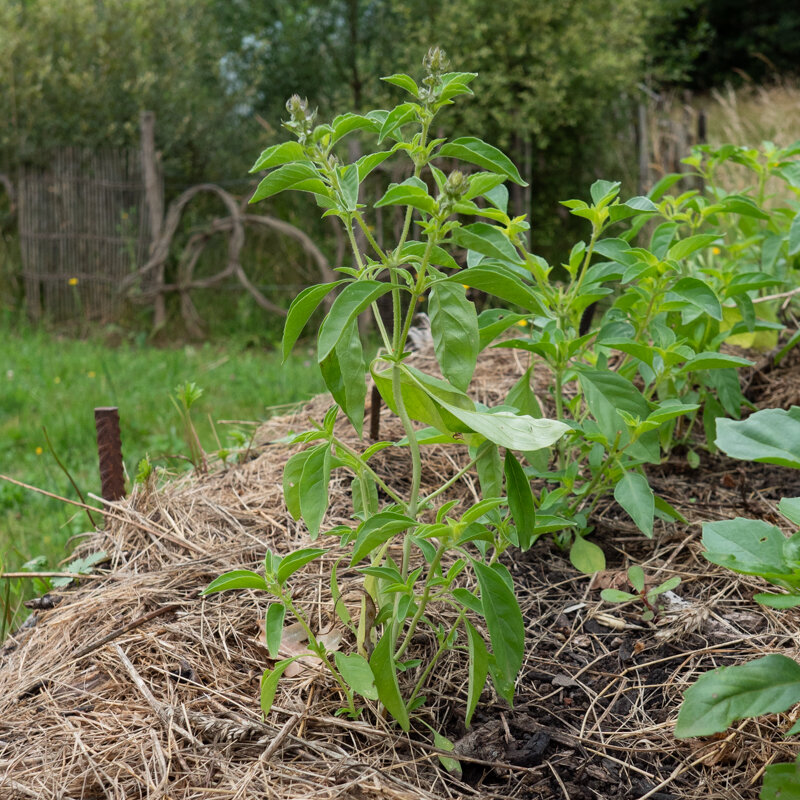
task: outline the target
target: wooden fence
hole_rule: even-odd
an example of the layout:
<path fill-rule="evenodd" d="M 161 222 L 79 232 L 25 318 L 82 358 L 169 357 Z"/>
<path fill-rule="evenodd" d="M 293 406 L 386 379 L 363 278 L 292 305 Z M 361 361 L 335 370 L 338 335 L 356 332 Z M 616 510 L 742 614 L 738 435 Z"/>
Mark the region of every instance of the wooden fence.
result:
<path fill-rule="evenodd" d="M 18 196 L 19 229 L 27 310 L 33 320 L 46 316 L 54 320 L 79 319 L 110 319 L 115 312 L 119 296 L 116 288 L 147 259 L 150 242 L 150 218 L 147 212 L 141 154 L 136 150 L 107 150 L 88 152 L 78 148 L 68 147 L 55 150 L 46 169 L 24 166 L 19 173 Z"/>

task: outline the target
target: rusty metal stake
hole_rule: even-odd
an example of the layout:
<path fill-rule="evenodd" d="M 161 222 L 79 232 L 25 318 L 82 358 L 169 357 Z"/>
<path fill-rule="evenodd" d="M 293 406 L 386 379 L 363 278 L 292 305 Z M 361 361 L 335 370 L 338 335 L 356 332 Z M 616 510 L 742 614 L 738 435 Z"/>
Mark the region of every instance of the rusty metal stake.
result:
<path fill-rule="evenodd" d="M 124 476 L 118 407 L 99 407 L 94 409 L 100 472 L 102 497 L 106 500 L 113 501 L 125 498 Z"/>
<path fill-rule="evenodd" d="M 371 392 L 370 425 L 370 436 L 373 441 L 377 441 L 380 437 L 380 424 L 381 396 L 376 385 L 373 384 Z"/>

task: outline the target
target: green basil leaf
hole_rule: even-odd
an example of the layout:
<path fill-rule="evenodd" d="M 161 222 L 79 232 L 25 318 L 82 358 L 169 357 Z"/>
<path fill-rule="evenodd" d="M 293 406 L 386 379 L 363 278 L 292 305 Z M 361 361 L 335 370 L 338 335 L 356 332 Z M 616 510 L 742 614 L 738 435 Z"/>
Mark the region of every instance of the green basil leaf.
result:
<path fill-rule="evenodd" d="M 318 362 L 324 361 L 334 348 L 350 324 L 379 297 L 392 290 L 392 284 L 371 280 L 359 280 L 348 284 L 335 299 L 327 316 L 321 325 L 318 337 Z"/>
<path fill-rule="evenodd" d="M 276 659 L 279 651 L 282 638 L 285 613 L 285 607 L 280 603 L 271 603 L 267 610 L 265 625 L 265 639 L 269 653 L 271 658 Z"/>
<path fill-rule="evenodd" d="M 505 266 L 493 263 L 489 265 L 483 264 L 472 267 L 448 279 L 485 292 L 509 303 L 546 317 L 552 316 L 539 297 L 521 278 Z"/>
<path fill-rule="evenodd" d="M 484 640 L 480 634 L 469 621 L 465 620 L 467 632 L 469 663 L 467 702 L 465 721 L 465 727 L 469 728 L 471 720 L 478 703 L 488 675 L 488 652 Z"/>
<path fill-rule="evenodd" d="M 323 555 L 328 550 L 320 548 L 303 548 L 287 555 L 282 558 L 277 570 L 277 580 L 282 586 L 290 576 L 307 564 Z"/>
<path fill-rule="evenodd" d="M 355 543 L 351 560 L 352 567 L 368 555 L 376 548 L 398 533 L 406 530 L 417 524 L 414 519 L 392 511 L 385 511 L 372 516 L 359 526 L 357 530 Z"/>
<path fill-rule="evenodd" d="M 634 472 L 626 472 L 616 485 L 614 489 L 614 497 L 617 502 L 628 514 L 637 526 L 648 538 L 652 538 L 655 508 L 654 494 L 646 478 L 641 474 Z"/>
<path fill-rule="evenodd" d="M 436 201 L 429 195 L 427 187 L 419 178 L 413 176 L 399 184 L 391 183 L 384 195 L 373 205 L 377 208 L 392 205 L 401 205 L 410 206 L 428 214 L 433 214 L 436 209 Z"/>
<path fill-rule="evenodd" d="M 783 655 L 771 654 L 742 665 L 718 668 L 701 676 L 686 692 L 678 717 L 674 733 L 677 738 L 707 736 L 724 731 L 736 720 L 768 714 L 783 712 L 800 701 L 800 664 Z"/>
<path fill-rule="evenodd" d="M 288 163 L 301 161 L 308 162 L 308 159 L 303 148 L 298 142 L 292 141 L 274 145 L 264 150 L 253 166 L 250 170 L 251 174 L 259 171 Z"/>
<path fill-rule="evenodd" d="M 383 77 L 382 76 L 381 80 L 404 89 L 418 99 L 419 97 L 419 88 L 414 80 L 409 75 L 398 73 Z"/>
<path fill-rule="evenodd" d="M 465 391 L 468 387 L 475 369 L 479 347 L 479 338 L 478 319 L 474 304 L 466 299 L 466 291 L 462 285 L 446 281 L 435 284 L 430 293 L 428 308 L 435 355 L 445 377 L 456 387 Z"/>
<path fill-rule="evenodd" d="M 203 596 L 215 593 L 236 589 L 253 589 L 269 591 L 268 586 L 263 576 L 248 570 L 233 570 L 220 576 L 210 583 L 202 592 Z"/>
<path fill-rule="evenodd" d="M 605 569 L 605 557 L 603 552 L 600 547 L 581 536 L 576 534 L 570 550 L 570 560 L 574 567 L 584 574 L 591 574 Z"/>
<path fill-rule="evenodd" d="M 388 626 L 375 648 L 369 660 L 369 665 L 372 671 L 377 692 L 380 701 L 405 732 L 409 732 L 410 728 L 408 713 L 398 686 L 396 666 L 393 655 L 393 638 L 391 634 L 392 626 Z"/>
<path fill-rule="evenodd" d="M 343 332 L 335 347 L 319 365 L 322 376 L 327 388 L 336 402 L 344 411 L 357 433 L 361 436 L 363 426 L 366 395 L 367 391 L 365 377 L 367 367 L 364 357 L 357 321 L 353 319 Z"/>
<path fill-rule="evenodd" d="M 454 243 L 469 250 L 497 259 L 510 261 L 518 264 L 521 260 L 515 247 L 499 227 L 482 222 L 477 222 L 472 224 L 458 228 L 452 233 L 452 239 Z"/>
<path fill-rule="evenodd" d="M 800 469 L 800 407 L 792 406 L 790 410 L 778 409 L 764 409 L 753 414 L 745 420 L 718 419 L 716 446 L 733 458 L 772 464 Z"/>
<path fill-rule="evenodd" d="M 260 183 L 249 202 L 254 203 L 289 189 L 310 192 L 325 196 L 329 196 L 329 188 L 322 180 L 318 171 L 311 163 L 290 163 L 282 166 L 268 174 Z"/>
<path fill-rule="evenodd" d="M 357 653 L 346 655 L 337 651 L 334 655 L 335 664 L 341 676 L 352 690 L 369 700 L 379 700 L 378 691 L 375 683 L 374 676 L 369 663 L 364 657 Z"/>
<path fill-rule="evenodd" d="M 325 444 L 312 449 L 304 463 L 299 483 L 299 504 L 302 517 L 306 524 L 313 541 L 318 535 L 321 522 L 328 506 L 328 489 L 330 477 L 330 444 Z"/>
<path fill-rule="evenodd" d="M 504 469 L 506 480 L 506 489 L 508 497 L 508 505 L 517 530 L 520 549 L 524 551 L 530 547 L 534 540 L 535 522 L 535 505 L 530 483 L 517 459 L 509 448 L 505 456 Z"/>
<path fill-rule="evenodd" d="M 336 287 L 348 281 L 340 280 L 335 282 L 308 287 L 295 297 L 290 306 L 284 327 L 282 342 L 282 357 L 285 362 L 304 327 L 323 299 Z"/>
<path fill-rule="evenodd" d="M 495 661 L 494 681 L 498 693 L 512 705 L 513 701 L 515 681 L 523 660 L 525 630 L 521 612 L 515 596 L 501 576 L 494 570 L 480 562 L 473 560 L 473 567 L 481 590 L 481 602 L 489 634 Z"/>
<path fill-rule="evenodd" d="M 260 696 L 262 713 L 267 716 L 271 709 L 279 680 L 288 666 L 303 655 L 299 655 L 277 662 L 273 670 L 265 670 L 261 678 Z"/>
<path fill-rule="evenodd" d="M 521 177 L 516 167 L 510 159 L 498 149 L 474 137 L 460 137 L 442 146 L 435 157 L 443 157 L 456 158 L 506 176 L 511 181 L 521 186 L 528 185 Z"/>

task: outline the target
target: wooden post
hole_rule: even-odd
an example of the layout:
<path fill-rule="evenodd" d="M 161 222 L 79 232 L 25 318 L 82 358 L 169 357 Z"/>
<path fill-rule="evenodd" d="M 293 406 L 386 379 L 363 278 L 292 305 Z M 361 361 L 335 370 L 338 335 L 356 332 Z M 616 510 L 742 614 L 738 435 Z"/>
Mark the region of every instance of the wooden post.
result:
<path fill-rule="evenodd" d="M 102 497 L 106 500 L 115 501 L 125 497 L 124 476 L 118 408 L 114 407 L 99 407 L 94 409 L 100 472 Z"/>
<path fill-rule="evenodd" d="M 150 111 L 142 111 L 140 116 L 141 155 L 145 184 L 145 193 L 149 219 L 150 235 L 149 257 L 153 256 L 162 232 L 164 221 L 164 197 L 154 137 L 155 113 Z M 158 330 L 166 321 L 165 295 L 160 289 L 164 283 L 164 263 L 155 268 L 153 279 L 157 290 L 154 302 L 154 329 Z"/>
<path fill-rule="evenodd" d="M 638 135 L 638 152 L 639 159 L 638 194 L 645 195 L 650 188 L 649 171 L 648 133 L 647 114 L 647 108 L 645 102 L 643 101 L 638 104 L 638 123 L 637 127 Z"/>

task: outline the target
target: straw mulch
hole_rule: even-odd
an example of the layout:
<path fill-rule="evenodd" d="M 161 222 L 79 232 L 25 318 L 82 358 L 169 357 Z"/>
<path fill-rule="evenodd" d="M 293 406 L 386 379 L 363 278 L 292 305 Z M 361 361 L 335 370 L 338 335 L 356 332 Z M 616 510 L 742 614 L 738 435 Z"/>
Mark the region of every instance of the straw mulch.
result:
<path fill-rule="evenodd" d="M 272 713 L 264 721 L 258 703 L 260 675 L 271 663 L 261 637 L 268 598 L 248 590 L 201 598 L 198 593 L 224 570 L 258 567 L 267 547 L 280 554 L 307 544 L 307 534 L 285 511 L 281 487 L 282 465 L 295 449 L 281 440 L 324 414 L 329 401 L 321 396 L 293 415 L 273 420 L 260 429 L 249 461 L 145 490 L 109 507 L 106 527 L 82 544 L 81 553 L 104 549 L 109 555 L 95 577 L 51 595 L 56 607 L 39 611 L 0 649 L 0 798 L 100 798 L 288 800 L 298 798 L 430 798 L 477 797 L 647 800 L 756 798 L 764 765 L 794 758 L 796 746 L 781 739 L 791 720 L 785 715 L 743 722 L 717 740 L 677 742 L 671 734 L 683 690 L 708 669 L 772 652 L 800 655 L 796 612 L 772 612 L 750 599 L 759 582 L 714 569 L 700 556 L 700 521 L 740 515 L 774 517 L 770 503 L 783 494 L 800 494 L 796 473 L 755 468 L 708 455 L 701 471 L 690 471 L 678 455 L 650 472 L 656 491 L 684 512 L 692 525 L 658 525 L 655 540 L 646 541 L 610 500 L 595 515 L 596 539 L 606 550 L 610 570 L 593 581 L 577 573 L 547 539 L 507 561 L 515 576 L 528 632 L 528 646 L 513 710 L 487 689 L 469 732 L 463 728 L 467 662 L 458 651 L 441 664 L 425 691 L 429 701 L 419 718 L 454 740 L 464 773 L 458 778 L 441 769 L 429 730 L 418 721 L 407 736 L 369 707 L 357 721 L 335 715 L 341 704 L 332 680 L 312 663 L 280 684 Z M 624 567 L 636 561 L 659 582 L 676 573 L 684 578 L 665 614 L 653 625 L 641 621 L 638 608 L 605 605 L 598 596 L 601 585 L 624 586 Z M 294 594 L 322 632 L 336 628 L 326 573 L 338 555 L 336 549 L 295 577 Z M 472 390 L 482 402 L 498 403 L 523 368 L 513 351 L 492 351 L 479 367 Z M 423 481 L 430 490 L 451 475 L 466 456 L 456 448 L 427 448 Z M 388 448 L 372 462 L 395 486 L 407 479 L 408 463 L 402 450 Z M 328 524 L 347 522 L 351 509 L 348 479 L 336 471 Z M 353 615 L 359 609 L 358 573 L 340 562 L 339 579 Z M 416 636 L 411 656 L 428 657 L 436 646 L 431 636 Z M 382 413 L 383 436 L 393 438 L 400 428 L 386 411 Z M 469 500 L 477 490 L 469 479 L 449 496 Z M 340 435 L 358 447 L 356 436 L 341 423 Z M 438 608 L 433 619 L 447 625 L 448 613 Z M 348 652 L 354 643 L 344 633 L 339 647 Z M 422 368 L 429 368 L 431 357 L 419 356 Z"/>

